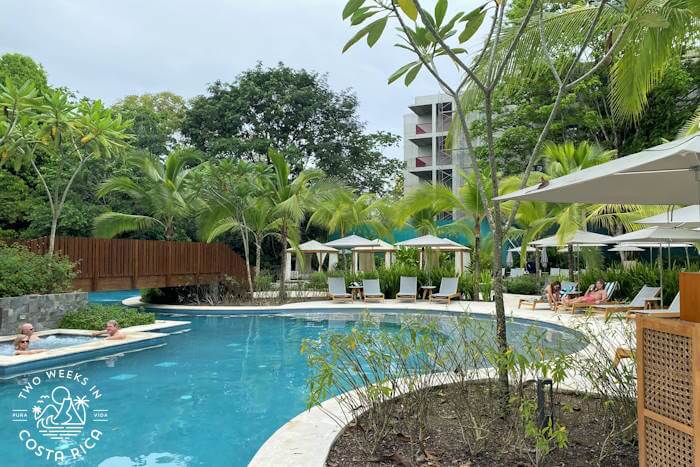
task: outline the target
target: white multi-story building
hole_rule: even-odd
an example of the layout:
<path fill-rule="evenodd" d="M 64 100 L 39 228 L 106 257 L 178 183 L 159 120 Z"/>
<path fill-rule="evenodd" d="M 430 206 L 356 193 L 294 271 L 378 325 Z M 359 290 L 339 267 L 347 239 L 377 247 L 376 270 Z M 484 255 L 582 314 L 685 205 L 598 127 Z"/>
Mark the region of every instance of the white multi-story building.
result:
<path fill-rule="evenodd" d="M 442 94 L 416 97 L 413 105 L 409 106 L 411 113 L 404 115 L 404 160 L 406 164 L 405 175 L 405 191 L 408 192 L 423 183 L 442 183 L 452 188 L 453 192 L 457 192 L 463 183 L 460 171 L 468 173 L 470 164 L 464 147 L 460 144 L 454 144 L 452 149 L 446 148 L 446 139 L 453 119 L 453 101 L 449 96 Z"/>

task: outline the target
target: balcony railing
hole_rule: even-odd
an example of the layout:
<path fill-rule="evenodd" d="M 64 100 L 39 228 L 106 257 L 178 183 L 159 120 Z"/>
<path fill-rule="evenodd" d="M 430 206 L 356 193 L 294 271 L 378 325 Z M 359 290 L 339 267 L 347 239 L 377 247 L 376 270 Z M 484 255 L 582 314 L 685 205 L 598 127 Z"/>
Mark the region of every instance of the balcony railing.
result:
<path fill-rule="evenodd" d="M 416 124 L 415 129 L 415 134 L 418 135 L 430 133 L 432 133 L 432 124 L 430 123 L 422 123 L 420 124 Z"/>
<path fill-rule="evenodd" d="M 449 131 L 452 121 L 452 117 L 451 115 L 443 114 L 438 119 L 438 127 L 437 131 L 440 132 L 444 132 Z"/>
<path fill-rule="evenodd" d="M 437 158 L 437 165 L 451 165 L 453 161 L 451 156 L 448 152 L 442 151 L 438 151 Z"/>

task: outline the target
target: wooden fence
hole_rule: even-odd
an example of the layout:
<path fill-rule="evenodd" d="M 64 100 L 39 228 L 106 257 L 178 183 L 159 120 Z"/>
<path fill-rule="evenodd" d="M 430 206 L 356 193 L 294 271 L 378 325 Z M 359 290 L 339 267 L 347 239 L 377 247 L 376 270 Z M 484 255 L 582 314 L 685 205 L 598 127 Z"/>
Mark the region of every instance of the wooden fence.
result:
<path fill-rule="evenodd" d="M 244 260 L 236 253 L 222 243 L 207 244 L 203 243 L 148 240 L 110 239 L 67 237 L 56 237 L 55 251 L 68 257 L 77 264 L 78 275 L 74 281 L 74 288 L 86 291 L 121 290 L 134 288 L 163 287 L 212 283 L 220 280 L 227 276 L 231 276 L 242 282 L 246 276 Z M 49 240 L 47 236 L 38 239 L 20 242 L 32 251 L 42 254 L 48 251 Z"/>

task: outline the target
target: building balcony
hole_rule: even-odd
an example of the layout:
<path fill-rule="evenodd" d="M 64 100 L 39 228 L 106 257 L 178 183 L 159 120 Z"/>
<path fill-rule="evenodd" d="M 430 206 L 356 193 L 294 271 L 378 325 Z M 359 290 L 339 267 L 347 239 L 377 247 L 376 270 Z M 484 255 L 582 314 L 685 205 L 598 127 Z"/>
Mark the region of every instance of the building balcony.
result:
<path fill-rule="evenodd" d="M 431 167 L 433 163 L 433 156 L 420 156 L 409 160 L 409 168 L 421 169 Z"/>
<path fill-rule="evenodd" d="M 432 133 L 433 129 L 432 127 L 432 123 L 421 123 L 415 125 L 415 133 L 418 137 L 418 135 L 428 134 Z"/>

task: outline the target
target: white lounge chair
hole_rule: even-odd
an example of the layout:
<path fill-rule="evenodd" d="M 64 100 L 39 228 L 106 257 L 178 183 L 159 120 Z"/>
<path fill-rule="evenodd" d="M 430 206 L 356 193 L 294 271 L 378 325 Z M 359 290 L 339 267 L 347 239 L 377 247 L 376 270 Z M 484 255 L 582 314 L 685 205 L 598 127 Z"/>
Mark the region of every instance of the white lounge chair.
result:
<path fill-rule="evenodd" d="M 363 279 L 363 293 L 365 301 L 369 301 L 373 300 L 384 301 L 384 295 L 381 291 L 379 281 L 378 279 Z"/>
<path fill-rule="evenodd" d="M 628 317 L 633 317 L 640 316 L 662 318 L 680 318 L 680 291 L 671 303 L 668 309 L 649 309 L 629 311 L 628 313 Z"/>
<path fill-rule="evenodd" d="M 353 301 L 353 298 L 351 294 L 347 292 L 345 285 L 345 279 L 342 277 L 329 277 L 328 279 L 329 295 L 332 301 Z"/>
<path fill-rule="evenodd" d="M 591 307 L 594 311 L 604 313 L 606 317 L 613 313 L 627 312 L 633 310 L 642 310 L 649 307 L 649 303 L 655 302 L 661 291 L 660 287 L 652 287 L 644 285 L 634 298 L 628 303 L 608 303 L 595 305 L 591 305 Z"/>
<path fill-rule="evenodd" d="M 460 296 L 458 292 L 458 278 L 454 277 L 448 278 L 442 277 L 439 292 L 431 294 L 430 301 L 447 301 L 447 304 L 450 304 L 452 298 L 456 298 Z"/>
<path fill-rule="evenodd" d="M 415 302 L 417 298 L 417 277 L 401 276 L 400 281 L 400 289 L 396 296 L 396 300 L 411 300 Z"/>

